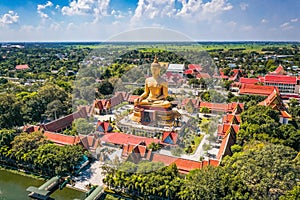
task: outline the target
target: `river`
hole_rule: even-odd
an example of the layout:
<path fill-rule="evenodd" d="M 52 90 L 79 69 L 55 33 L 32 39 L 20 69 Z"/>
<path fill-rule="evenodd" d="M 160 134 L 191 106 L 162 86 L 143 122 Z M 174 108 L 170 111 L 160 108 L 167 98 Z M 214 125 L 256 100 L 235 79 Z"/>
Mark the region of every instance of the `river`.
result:
<path fill-rule="evenodd" d="M 46 182 L 41 180 L 40 180 L 25 176 L 24 176 L 0 169 L 0 200 L 29 200 L 28 193 L 26 190 L 28 186 L 34 186 L 38 187 L 44 183 Z M 64 190 L 56 190 L 52 195 L 51 193 L 50 197 L 56 200 L 65 200 L 84 199 L 85 195 L 84 193 L 79 191 L 67 188 L 62 189 Z"/>

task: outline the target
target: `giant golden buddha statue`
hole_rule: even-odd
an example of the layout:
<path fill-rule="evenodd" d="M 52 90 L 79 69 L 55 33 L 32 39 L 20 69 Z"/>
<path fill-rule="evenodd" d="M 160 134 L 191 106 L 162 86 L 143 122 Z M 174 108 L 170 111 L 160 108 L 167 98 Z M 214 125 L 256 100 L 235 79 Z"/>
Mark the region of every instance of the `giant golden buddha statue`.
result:
<path fill-rule="evenodd" d="M 144 92 L 139 98 L 134 101 L 134 105 L 139 107 L 148 106 L 160 108 L 164 108 L 166 109 L 171 107 L 171 103 L 165 99 L 168 95 L 168 84 L 164 79 L 160 77 L 160 73 L 161 67 L 156 57 L 155 57 L 154 61 L 151 65 L 151 69 L 152 77 L 147 78 L 145 81 L 145 87 Z"/>
<path fill-rule="evenodd" d="M 144 125 L 153 124 L 151 125 L 164 127 L 165 126 L 172 126 L 176 120 L 180 117 L 180 113 L 173 111 L 171 104 L 166 98 L 168 95 L 168 84 L 164 79 L 160 77 L 160 73 L 161 67 L 156 57 L 155 57 L 154 61 L 151 65 L 151 69 L 152 77 L 147 78 L 145 81 L 145 92 L 134 101 L 134 109 L 131 118 L 132 121 L 140 123 Z"/>

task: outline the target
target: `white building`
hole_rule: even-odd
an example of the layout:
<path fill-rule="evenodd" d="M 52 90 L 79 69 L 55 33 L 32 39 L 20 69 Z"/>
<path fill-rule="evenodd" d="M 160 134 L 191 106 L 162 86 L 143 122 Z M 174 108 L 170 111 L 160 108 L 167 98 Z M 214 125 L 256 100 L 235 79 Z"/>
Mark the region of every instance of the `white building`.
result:
<path fill-rule="evenodd" d="M 169 66 L 167 70 L 167 72 L 170 72 L 175 74 L 179 74 L 183 75 L 184 71 L 185 71 L 185 67 L 184 64 L 169 64 Z"/>

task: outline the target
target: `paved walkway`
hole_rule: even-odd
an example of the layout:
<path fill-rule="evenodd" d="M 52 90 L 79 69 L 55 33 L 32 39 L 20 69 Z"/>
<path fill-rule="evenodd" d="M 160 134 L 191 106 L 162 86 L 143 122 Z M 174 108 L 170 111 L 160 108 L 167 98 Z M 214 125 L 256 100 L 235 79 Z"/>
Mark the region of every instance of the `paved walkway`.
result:
<path fill-rule="evenodd" d="M 103 171 L 101 167 L 102 166 L 102 162 L 98 161 L 96 161 L 91 164 L 91 167 L 86 170 L 81 172 L 81 175 L 75 178 L 75 184 L 73 187 L 80 190 L 88 191 L 87 187 L 86 186 L 90 184 L 95 185 L 102 186 L 103 184 L 102 179 L 106 177 L 103 174 L 102 176 L 102 171 Z"/>

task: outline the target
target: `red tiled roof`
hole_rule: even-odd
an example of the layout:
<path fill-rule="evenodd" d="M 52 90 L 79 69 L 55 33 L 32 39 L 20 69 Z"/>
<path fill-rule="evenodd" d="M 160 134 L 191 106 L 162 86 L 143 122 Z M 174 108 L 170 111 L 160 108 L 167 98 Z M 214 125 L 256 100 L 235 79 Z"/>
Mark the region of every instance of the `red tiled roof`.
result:
<path fill-rule="evenodd" d="M 174 162 L 171 164 L 176 164 L 177 167 L 179 171 L 180 172 L 185 174 L 192 170 L 197 169 L 201 169 L 202 165 L 202 163 L 198 161 L 183 159 L 184 158 L 179 158 Z"/>
<path fill-rule="evenodd" d="M 124 97 L 122 93 L 119 92 L 115 94 L 111 99 L 111 106 L 113 107 L 123 102 L 124 101 Z"/>
<path fill-rule="evenodd" d="M 98 121 L 96 126 L 96 130 L 98 130 L 99 126 L 101 126 L 105 133 L 110 132 L 112 131 L 112 127 L 109 122 L 105 121 L 104 122 Z"/>
<path fill-rule="evenodd" d="M 124 144 L 122 150 L 122 156 L 128 156 L 132 151 L 135 146 L 135 145 L 128 144 Z"/>
<path fill-rule="evenodd" d="M 29 66 L 27 65 L 16 65 L 15 69 L 18 70 L 22 70 L 29 69 Z"/>
<path fill-rule="evenodd" d="M 211 111 L 226 112 L 233 112 L 234 110 L 237 106 L 239 103 L 239 105 L 243 110 L 244 104 L 240 103 L 233 102 L 233 103 L 226 104 L 218 103 L 202 102 L 200 104 L 200 108 L 205 107 L 209 108 Z"/>
<path fill-rule="evenodd" d="M 147 149 L 147 147 L 142 145 L 137 145 L 133 148 L 133 152 L 136 153 L 140 154 L 141 157 L 145 157 Z"/>
<path fill-rule="evenodd" d="M 110 104 L 111 100 L 107 99 L 103 99 L 101 100 L 95 100 L 94 103 L 94 107 L 97 108 L 101 110 L 110 108 L 111 102 Z"/>
<path fill-rule="evenodd" d="M 276 88 L 275 86 L 260 85 L 250 84 L 242 84 L 239 91 L 239 94 L 251 94 L 256 95 L 267 96 L 271 94 Z"/>
<path fill-rule="evenodd" d="M 227 110 L 227 104 L 215 103 L 205 102 L 201 102 L 200 104 L 200 108 L 205 107 L 206 107 L 213 111 L 222 111 L 226 112 Z"/>
<path fill-rule="evenodd" d="M 196 78 L 201 78 L 206 79 L 207 78 L 211 78 L 211 76 L 207 73 L 200 72 L 200 73 L 196 75 Z"/>
<path fill-rule="evenodd" d="M 47 131 L 55 132 L 65 128 L 71 125 L 74 120 L 80 118 L 85 118 L 89 115 L 88 114 L 85 107 L 81 107 L 78 111 L 74 113 L 61 118 L 48 123 L 40 126 Z"/>
<path fill-rule="evenodd" d="M 219 161 L 217 160 L 202 161 L 202 162 L 191 160 L 180 158 L 164 155 L 156 153 L 153 153 L 152 160 L 150 161 L 155 162 L 161 162 L 168 166 L 175 163 L 180 173 L 182 173 L 186 174 L 190 171 L 196 169 L 200 169 L 204 167 L 205 166 L 211 165 L 212 166 L 217 166 L 219 165 Z"/>
<path fill-rule="evenodd" d="M 230 134 L 227 134 L 222 140 L 222 144 L 221 142 L 220 148 L 217 155 L 217 159 L 220 160 L 221 160 L 224 155 L 226 150 L 228 147 L 228 141 L 230 138 Z"/>
<path fill-rule="evenodd" d="M 239 129 L 239 125 L 233 124 L 224 124 L 226 123 L 218 125 L 218 136 L 224 137 L 227 133 L 228 135 L 228 132 L 233 130 L 236 133 L 234 134 L 238 133 Z"/>
<path fill-rule="evenodd" d="M 266 75 L 264 78 L 264 82 L 267 83 L 274 83 L 291 84 L 296 85 L 297 83 L 297 77 L 293 76 L 283 75 Z"/>
<path fill-rule="evenodd" d="M 209 161 L 209 165 L 212 166 L 216 167 L 219 166 L 220 163 L 219 160 L 215 160 L 211 159 Z"/>
<path fill-rule="evenodd" d="M 88 135 L 86 136 L 81 136 L 80 139 L 85 149 L 90 150 L 96 150 L 97 146 L 99 145 L 99 141 L 97 137 L 94 135 Z"/>
<path fill-rule="evenodd" d="M 247 78 L 241 77 L 239 81 L 241 84 L 252 84 L 259 83 L 259 79 L 255 78 Z"/>
<path fill-rule="evenodd" d="M 168 166 L 177 160 L 179 158 L 175 157 L 169 156 L 161 154 L 153 153 L 153 156 L 151 161 L 154 162 L 161 162 Z"/>
<path fill-rule="evenodd" d="M 259 105 L 272 107 L 270 108 L 274 109 L 279 110 L 281 114 L 282 117 L 287 118 L 291 118 L 291 115 L 287 112 L 282 100 L 280 94 L 278 90 L 274 90 L 266 99 L 258 104 Z"/>
<path fill-rule="evenodd" d="M 222 121 L 224 123 L 233 123 L 231 122 L 235 119 L 234 118 L 237 120 L 238 124 L 241 122 L 241 118 L 240 115 L 226 114 L 228 115 L 224 115 Z"/>
<path fill-rule="evenodd" d="M 286 111 L 280 111 L 282 117 L 285 118 L 292 118 L 292 116 Z"/>
<path fill-rule="evenodd" d="M 128 102 L 129 102 L 133 103 L 135 99 L 139 98 L 139 95 L 130 95 L 130 98 L 129 96 Z"/>
<path fill-rule="evenodd" d="M 197 64 L 189 64 L 188 67 L 188 69 L 200 71 L 203 69 L 202 66 L 201 66 Z"/>
<path fill-rule="evenodd" d="M 277 69 L 269 74 L 286 74 L 285 70 L 284 70 L 283 66 L 280 65 L 276 68 Z"/>
<path fill-rule="evenodd" d="M 146 155 L 147 151 L 147 147 L 145 145 L 139 144 L 135 145 L 131 144 L 125 144 L 124 146 L 123 144 L 122 156 L 128 156 L 132 153 L 137 154 L 142 158 L 144 158 Z"/>
<path fill-rule="evenodd" d="M 126 144 L 132 144 L 134 145 L 139 144 L 139 143 L 144 141 L 146 144 L 147 147 L 151 142 L 158 143 L 161 141 L 157 139 L 144 137 L 132 135 L 131 134 L 119 133 L 110 133 L 105 135 L 101 138 L 101 141 L 109 143 L 121 145 Z"/>
<path fill-rule="evenodd" d="M 280 97 L 280 94 L 277 88 L 275 89 L 277 90 L 273 90 L 273 92 L 263 101 L 258 104 L 260 105 L 267 106 L 271 106 L 271 104 L 273 104 L 277 98 L 280 101 L 274 104 L 282 104 L 279 106 L 283 105 L 283 103 Z"/>
<path fill-rule="evenodd" d="M 220 75 L 216 74 L 215 73 L 213 77 L 215 78 L 228 79 L 228 76 L 224 75 L 224 71 L 223 73 L 222 69 L 219 70 Z"/>
<path fill-rule="evenodd" d="M 94 103 L 94 107 L 100 110 L 103 110 L 104 107 L 101 101 L 99 100 L 95 100 Z"/>
<path fill-rule="evenodd" d="M 77 144 L 81 141 L 80 140 L 79 136 L 73 136 L 67 135 L 45 131 L 44 134 L 45 137 L 49 140 L 59 145 L 72 145 Z"/>
<path fill-rule="evenodd" d="M 233 74 L 234 75 L 230 76 L 229 80 L 233 80 L 233 81 L 237 80 L 238 81 L 240 77 L 241 75 L 242 77 L 242 70 L 238 69 L 234 69 L 232 70 Z"/>
<path fill-rule="evenodd" d="M 188 70 L 185 70 L 184 74 L 193 74 L 195 72 L 191 69 L 186 69 Z"/>
<path fill-rule="evenodd" d="M 184 107 L 187 103 L 191 102 L 194 107 L 195 108 L 199 108 L 199 103 L 200 103 L 198 99 L 186 98 L 184 99 L 182 99 L 182 101 L 181 106 Z"/>

